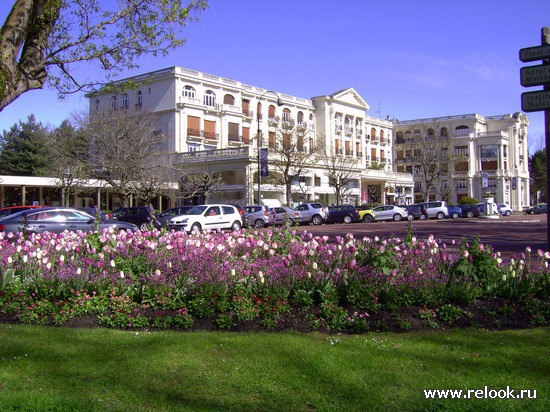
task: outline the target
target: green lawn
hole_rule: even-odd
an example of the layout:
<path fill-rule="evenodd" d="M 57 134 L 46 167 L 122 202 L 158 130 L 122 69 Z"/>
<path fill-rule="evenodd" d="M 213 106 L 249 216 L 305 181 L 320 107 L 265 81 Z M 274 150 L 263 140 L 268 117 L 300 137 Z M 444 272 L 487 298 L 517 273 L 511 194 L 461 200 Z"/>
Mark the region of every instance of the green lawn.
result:
<path fill-rule="evenodd" d="M 395 334 L 335 335 L 284 333 L 237 333 L 143 332 L 102 329 L 82 329 L 2 324 L 0 328 L 0 410 L 5 411 L 250 411 L 334 411 L 517 410 L 550 411 L 550 349 L 548 328 L 506 331 L 460 330 Z M 486 386 L 491 390 L 514 389 L 516 395 L 522 389 L 536 390 L 537 399 L 425 399 L 423 389 L 482 389 Z"/>

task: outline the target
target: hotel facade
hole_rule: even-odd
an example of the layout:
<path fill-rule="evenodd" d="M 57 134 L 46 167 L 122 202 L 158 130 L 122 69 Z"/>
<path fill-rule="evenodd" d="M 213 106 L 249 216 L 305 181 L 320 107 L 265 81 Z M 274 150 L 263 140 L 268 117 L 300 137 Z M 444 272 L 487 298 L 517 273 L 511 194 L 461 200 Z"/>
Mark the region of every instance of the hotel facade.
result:
<path fill-rule="evenodd" d="M 156 114 L 158 121 L 158 133 L 162 134 L 168 162 L 174 166 L 182 176 L 191 173 L 206 173 L 222 177 L 223 184 L 209 197 L 209 202 L 220 202 L 246 205 L 260 202 L 270 205 L 294 205 L 309 201 L 319 201 L 326 205 L 341 202 L 353 204 L 389 203 L 406 204 L 423 201 L 422 181 L 413 151 L 406 144 L 412 140 L 438 138 L 443 133 L 450 143 L 445 150 L 459 155 L 430 187 L 429 198 L 458 203 L 463 196 L 471 196 L 480 200 L 489 192 L 493 192 L 496 202 L 509 204 L 517 211 L 530 204 L 527 141 L 528 118 L 521 113 L 486 117 L 477 114 L 405 121 L 368 115 L 369 105 L 352 87 L 312 98 L 297 97 L 218 76 L 180 67 L 170 67 L 119 81 L 131 81 L 137 88 L 115 94 L 101 93 L 90 96 L 90 113 L 102 109 L 146 110 Z M 300 142 L 295 147 L 296 152 L 307 155 L 308 164 L 294 175 L 289 196 L 285 187 L 269 177 L 258 178 L 258 171 L 264 163 L 259 153 L 260 148 L 268 153 L 267 164 L 271 176 L 277 172 L 277 163 L 281 163 L 280 149 L 291 134 L 300 135 Z M 76 197 L 70 202 L 79 207 L 97 203 L 111 210 L 121 205 L 117 196 L 101 183 L 87 188 L 85 196 Z M 28 202 L 25 192 L 31 190 L 33 203 L 43 203 L 43 190 L 53 199 L 52 186 L 35 187 L 34 178 L 24 178 L 20 187 L 1 187 L 2 193 L 12 193 Z M 188 201 L 175 189 L 153 201 L 155 208 L 166 209 Z M 336 168 L 347 172 L 340 199 L 336 197 L 334 179 L 328 157 Z M 2 195 L 2 206 L 18 203 L 9 197 Z"/>

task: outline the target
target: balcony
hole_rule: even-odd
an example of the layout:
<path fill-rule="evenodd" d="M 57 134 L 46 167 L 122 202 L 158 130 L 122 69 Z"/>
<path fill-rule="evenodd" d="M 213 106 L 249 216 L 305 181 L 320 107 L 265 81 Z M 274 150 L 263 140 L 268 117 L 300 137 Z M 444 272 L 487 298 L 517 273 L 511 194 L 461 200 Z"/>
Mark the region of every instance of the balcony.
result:
<path fill-rule="evenodd" d="M 243 142 L 243 138 L 241 135 L 229 134 L 228 135 L 228 141 L 231 143 L 241 143 Z"/>
<path fill-rule="evenodd" d="M 238 161 L 242 162 L 243 160 L 248 161 L 250 158 L 251 154 L 248 147 L 238 147 L 240 148 L 219 149 L 200 151 L 196 151 L 179 153 L 175 153 L 173 162 L 174 166 L 183 166 L 189 163 L 209 163 L 209 162 L 225 160 Z"/>

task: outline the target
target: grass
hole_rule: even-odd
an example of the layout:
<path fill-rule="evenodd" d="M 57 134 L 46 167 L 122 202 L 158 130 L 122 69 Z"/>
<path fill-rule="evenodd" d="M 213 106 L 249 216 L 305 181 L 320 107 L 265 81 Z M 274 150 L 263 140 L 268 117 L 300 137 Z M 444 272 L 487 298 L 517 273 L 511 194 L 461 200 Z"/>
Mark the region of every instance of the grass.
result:
<path fill-rule="evenodd" d="M 281 333 L 143 332 L 102 329 L 84 329 L 0 324 L 0 410 L 5 411 L 264 411 L 408 411 L 441 410 L 550 410 L 550 350 L 548 342 L 548 328 L 491 332 L 480 330 L 459 330 L 398 334 L 336 335 Z M 537 399 L 508 400 L 490 399 L 424 399 L 423 389 L 482 389 L 486 386 L 493 389 L 536 389 Z"/>

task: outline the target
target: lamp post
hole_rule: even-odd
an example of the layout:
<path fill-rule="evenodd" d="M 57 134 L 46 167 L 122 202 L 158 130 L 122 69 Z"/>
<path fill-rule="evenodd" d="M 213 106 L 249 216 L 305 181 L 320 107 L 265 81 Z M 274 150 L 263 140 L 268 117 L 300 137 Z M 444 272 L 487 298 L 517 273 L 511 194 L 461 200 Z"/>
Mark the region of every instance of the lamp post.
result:
<path fill-rule="evenodd" d="M 260 113 L 258 110 L 257 117 L 257 148 L 258 152 L 257 156 L 258 174 L 258 186 L 257 191 L 258 201 L 258 205 L 261 205 L 261 147 L 262 143 L 260 123 Z M 283 105 L 283 103 L 280 97 L 276 92 L 270 90 L 266 90 L 259 98 L 258 103 L 260 103 L 264 96 L 268 93 L 272 93 L 277 96 L 277 104 L 279 107 Z"/>

